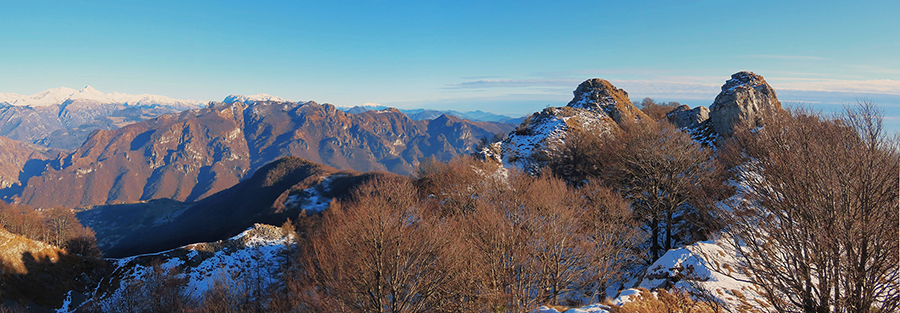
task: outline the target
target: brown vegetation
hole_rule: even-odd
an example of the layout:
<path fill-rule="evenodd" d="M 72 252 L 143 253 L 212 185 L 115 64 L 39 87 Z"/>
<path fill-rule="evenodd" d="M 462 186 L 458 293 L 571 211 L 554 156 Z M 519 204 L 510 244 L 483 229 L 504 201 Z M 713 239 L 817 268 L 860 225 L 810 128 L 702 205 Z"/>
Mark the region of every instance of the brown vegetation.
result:
<path fill-rule="evenodd" d="M 677 107 L 682 105 L 678 102 L 655 102 L 655 100 L 651 98 L 647 97 L 642 100 L 640 104 L 640 110 L 650 117 L 651 120 L 659 122 L 663 122 L 667 121 L 667 114 Z"/>
<path fill-rule="evenodd" d="M 102 258 L 101 252 L 97 246 L 94 232 L 89 228 L 83 226 L 76 217 L 72 210 L 63 208 L 55 208 L 42 211 L 38 211 L 23 205 L 10 205 L 0 201 L 0 227 L 14 234 L 22 235 L 26 238 L 43 242 L 61 248 L 65 248 L 68 252 L 91 258 Z"/>
<path fill-rule="evenodd" d="M 617 279 L 621 268 L 631 257 L 631 247 L 638 242 L 629 207 L 623 200 L 604 187 L 591 185 L 577 190 L 548 173 L 535 177 L 516 172 L 505 173 L 494 165 L 461 158 L 448 164 L 432 163 L 423 168 L 414 182 L 402 177 L 384 177 L 373 180 L 354 190 L 351 198 L 336 203 L 324 214 L 319 229 L 307 229 L 299 251 L 285 277 L 288 300 L 276 301 L 280 307 L 293 307 L 302 310 L 350 312 L 500 311 L 525 312 L 542 303 L 557 303 L 574 296 L 604 298 L 606 286 Z"/>

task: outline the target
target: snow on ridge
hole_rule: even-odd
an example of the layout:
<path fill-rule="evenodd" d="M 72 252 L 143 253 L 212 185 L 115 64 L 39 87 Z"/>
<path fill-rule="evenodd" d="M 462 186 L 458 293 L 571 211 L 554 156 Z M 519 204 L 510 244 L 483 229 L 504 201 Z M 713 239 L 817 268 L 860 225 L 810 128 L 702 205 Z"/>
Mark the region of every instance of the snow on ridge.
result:
<path fill-rule="evenodd" d="M 290 100 L 275 96 L 263 93 L 258 93 L 253 95 L 242 95 L 232 94 L 226 97 L 223 101 L 225 103 L 233 103 L 238 102 L 248 104 L 252 104 L 256 102 L 266 101 L 281 102 L 290 102 Z"/>
<path fill-rule="evenodd" d="M 177 276 L 187 280 L 184 291 L 186 295 L 199 300 L 217 281 L 233 287 L 243 289 L 258 288 L 262 290 L 279 281 L 279 274 L 285 258 L 285 250 L 297 239 L 292 236 L 284 234 L 279 227 L 261 224 L 256 225 L 229 239 L 216 242 L 193 244 L 162 252 L 124 258 L 114 261 L 116 265 L 114 280 L 119 280 L 119 284 L 108 284 L 117 287 L 107 290 L 97 290 L 92 298 L 104 312 L 114 308 L 123 296 L 128 285 L 139 281 L 153 268 L 148 266 L 151 260 L 159 260 L 161 268 L 165 270 L 177 268 L 182 272 Z M 253 282 L 253 286 L 245 286 L 243 282 Z"/>
<path fill-rule="evenodd" d="M 199 107 L 204 101 L 188 99 L 174 99 L 166 96 L 145 94 L 137 95 L 126 94 L 117 92 L 104 93 L 90 86 L 86 86 L 79 90 L 63 87 L 49 89 L 42 92 L 31 95 L 22 95 L 14 93 L 0 93 L 0 105 L 42 107 L 60 105 L 67 102 L 81 101 L 88 102 L 95 102 L 99 104 L 122 104 L 130 106 L 138 106 L 157 105 L 183 107 Z"/>
<path fill-rule="evenodd" d="M 503 141 L 500 149 L 505 164 L 516 164 L 522 168 L 530 170 L 533 166 L 531 158 L 535 151 L 544 151 L 564 143 L 566 135 L 572 124 L 585 129 L 596 129 L 603 133 L 608 131 L 612 122 L 606 113 L 582 108 L 553 107 L 546 109 L 537 115 L 531 117 L 531 123 L 524 132 L 515 131 L 511 133 L 507 139 Z M 515 158 L 517 162 L 511 162 L 510 157 Z"/>

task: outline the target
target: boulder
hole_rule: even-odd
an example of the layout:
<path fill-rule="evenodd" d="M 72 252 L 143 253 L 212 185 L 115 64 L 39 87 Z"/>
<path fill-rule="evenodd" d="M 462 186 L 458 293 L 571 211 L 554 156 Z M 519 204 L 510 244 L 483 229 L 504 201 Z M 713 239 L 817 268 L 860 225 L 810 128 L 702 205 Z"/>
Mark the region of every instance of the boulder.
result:
<path fill-rule="evenodd" d="M 686 105 L 682 105 L 674 109 L 666 114 L 667 120 L 680 128 L 694 128 L 701 123 L 709 118 L 709 109 L 703 106 L 699 106 L 693 109 Z"/>
<path fill-rule="evenodd" d="M 716 132 L 720 135 L 729 135 L 734 132 L 736 124 L 745 123 L 754 126 L 759 125 L 763 116 L 769 112 L 781 110 L 782 107 L 773 88 L 768 84 L 762 76 L 751 72 L 743 71 L 732 75 L 730 79 L 721 87 L 722 91 L 717 96 L 714 102 L 710 107 L 709 117 Z"/>

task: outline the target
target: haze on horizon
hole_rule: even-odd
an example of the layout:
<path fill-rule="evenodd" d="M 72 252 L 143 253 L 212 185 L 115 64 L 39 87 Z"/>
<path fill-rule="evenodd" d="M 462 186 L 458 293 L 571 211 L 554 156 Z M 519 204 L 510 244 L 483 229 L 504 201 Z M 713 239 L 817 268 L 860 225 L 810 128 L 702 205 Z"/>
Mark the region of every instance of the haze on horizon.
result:
<path fill-rule="evenodd" d="M 265 93 L 297 101 L 315 100 L 345 107 L 373 103 L 402 108 L 477 110 L 516 116 L 567 103 L 578 83 L 590 77 L 601 77 L 628 91 L 631 99 L 649 98 L 708 106 L 731 74 L 745 69 L 763 75 L 786 105 L 807 105 L 830 113 L 861 98 L 871 100 L 885 110 L 887 128 L 900 129 L 900 24 L 900 1 L 824 1 L 815 3 L 693 1 L 689 3 L 643 1 L 628 3 L 527 1 L 348 1 L 319 3 L 218 1 L 92 2 L 19 2 L 8 3 L 0 15 L 4 48 L 0 50 L 0 92 L 26 95 L 61 86 L 77 88 L 90 85 L 104 92 L 163 95 L 174 98 L 221 101 L 226 95 Z"/>

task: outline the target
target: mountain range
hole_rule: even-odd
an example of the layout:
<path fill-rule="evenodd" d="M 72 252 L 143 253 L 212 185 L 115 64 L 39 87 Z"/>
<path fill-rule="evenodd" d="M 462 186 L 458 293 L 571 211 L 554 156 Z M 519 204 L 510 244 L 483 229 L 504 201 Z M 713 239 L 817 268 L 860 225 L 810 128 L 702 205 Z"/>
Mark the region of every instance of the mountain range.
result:
<path fill-rule="evenodd" d="M 211 103 L 208 107 L 164 115 L 111 130 L 94 130 L 79 149 L 50 161 L 43 172 L 24 183 L 24 190 L 12 198 L 14 202 L 40 207 L 81 207 L 104 204 L 125 203 L 165 198 L 188 202 L 198 200 L 234 185 L 262 166 L 284 156 L 295 156 L 338 168 L 362 171 L 389 171 L 405 175 L 414 173 L 420 159 L 432 157 L 445 161 L 459 155 L 472 153 L 476 144 L 483 138 L 489 138 L 512 129 L 514 124 L 469 121 L 446 115 L 430 120 L 414 121 L 396 109 L 390 109 L 353 114 L 344 112 L 329 104 L 267 101 L 253 102 Z"/>

